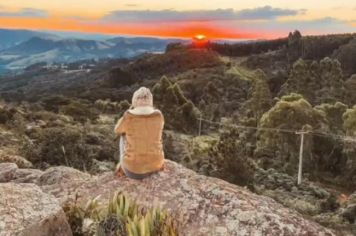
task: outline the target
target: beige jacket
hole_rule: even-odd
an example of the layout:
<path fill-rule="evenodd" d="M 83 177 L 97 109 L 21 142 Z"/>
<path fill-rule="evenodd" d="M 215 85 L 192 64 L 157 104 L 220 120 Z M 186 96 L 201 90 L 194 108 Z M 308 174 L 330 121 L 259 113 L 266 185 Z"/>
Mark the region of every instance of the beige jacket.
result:
<path fill-rule="evenodd" d="M 115 128 L 116 135 L 125 135 L 126 139 L 125 146 L 125 151 L 122 166 L 126 169 L 137 174 L 143 174 L 156 171 L 162 168 L 164 160 L 164 154 L 162 144 L 162 135 L 164 123 L 164 119 L 162 113 L 158 110 L 148 107 L 139 107 L 125 112 L 123 116 L 118 122 Z"/>

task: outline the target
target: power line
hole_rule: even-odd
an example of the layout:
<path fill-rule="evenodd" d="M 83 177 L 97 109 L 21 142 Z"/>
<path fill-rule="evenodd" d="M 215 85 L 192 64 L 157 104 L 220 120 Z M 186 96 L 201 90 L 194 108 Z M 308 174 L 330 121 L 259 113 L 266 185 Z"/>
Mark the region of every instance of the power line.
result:
<path fill-rule="evenodd" d="M 199 118 L 196 119 L 199 121 L 199 130 L 198 132 L 199 136 L 200 136 L 202 128 L 202 124 L 200 122 L 203 121 L 211 124 L 220 125 L 218 126 L 232 127 L 240 129 L 247 129 L 259 131 L 272 131 L 282 133 L 287 133 L 294 134 L 298 135 L 299 130 L 284 129 L 278 128 L 261 127 L 247 126 L 232 124 L 228 124 L 220 122 L 216 122 L 199 117 Z M 329 137 L 346 142 L 356 142 L 356 138 L 351 136 L 347 136 L 329 133 L 318 132 L 314 131 L 309 131 L 308 134 L 311 134 L 316 136 L 325 137 Z M 116 125 L 106 124 L 97 124 L 94 126 L 110 126 L 114 127 Z"/>
<path fill-rule="evenodd" d="M 276 128 L 258 127 L 250 126 L 246 126 L 233 124 L 229 124 L 218 122 L 216 122 L 200 118 L 197 119 L 208 123 L 217 125 L 222 126 L 232 127 L 240 129 L 249 129 L 259 131 L 273 131 L 283 133 L 290 133 L 298 135 L 300 135 L 297 133 L 301 131 L 299 130 L 284 129 Z M 356 138 L 349 136 L 344 136 L 330 133 L 326 133 L 311 131 L 307 133 L 314 135 L 326 137 L 332 137 L 332 138 L 348 142 L 356 142 Z"/>
<path fill-rule="evenodd" d="M 201 120 L 209 123 L 218 125 L 227 126 L 238 128 L 247 129 L 260 130 L 269 131 L 273 131 L 289 133 L 294 133 L 298 131 L 285 129 L 271 128 L 266 128 L 250 126 L 245 126 L 232 124 L 228 124 L 219 122 L 214 122 L 209 120 L 203 119 L 201 119 Z M 199 118 L 198 119 L 199 121 Z"/>
<path fill-rule="evenodd" d="M 345 142 L 356 142 L 356 139 L 352 137 L 348 136 L 343 136 L 334 134 L 317 132 L 309 131 L 299 131 L 288 129 L 269 128 L 263 127 L 258 127 L 248 126 L 229 124 L 219 122 L 215 122 L 200 118 L 202 117 L 201 115 L 199 119 L 198 117 L 199 123 L 199 134 L 200 136 L 202 121 L 203 121 L 221 126 L 227 126 L 244 129 L 250 129 L 258 131 L 258 130 L 267 131 L 273 131 L 283 133 L 290 133 L 301 136 L 300 137 L 299 159 L 298 167 L 297 182 L 298 186 L 302 183 L 303 161 L 304 145 L 304 141 L 305 135 L 309 134 L 326 137 L 332 137 L 336 139 L 339 139 Z"/>

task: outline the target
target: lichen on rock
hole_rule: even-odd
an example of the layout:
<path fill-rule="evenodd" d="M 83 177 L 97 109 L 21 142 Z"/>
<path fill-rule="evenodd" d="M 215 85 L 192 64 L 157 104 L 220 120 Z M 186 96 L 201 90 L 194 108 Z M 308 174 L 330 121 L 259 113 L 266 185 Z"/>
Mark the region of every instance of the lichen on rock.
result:
<path fill-rule="evenodd" d="M 27 236 L 71 236 L 72 234 L 64 213 L 56 198 L 41 191 L 39 187 L 33 184 L 2 183 L 0 186 L 0 236 L 14 235 Z"/>
<path fill-rule="evenodd" d="M 112 171 L 96 176 L 92 176 L 74 169 L 60 166 L 51 168 L 42 173 L 35 182 L 38 186 L 32 184 L 24 185 L 17 185 L 9 182 L 6 186 L 21 186 L 22 189 L 26 188 L 20 198 L 19 206 L 29 200 L 34 207 L 40 204 L 37 210 L 41 212 L 41 217 L 45 217 L 44 212 L 53 215 L 58 203 L 62 206 L 70 204 L 84 204 L 100 195 L 99 202 L 107 203 L 116 191 L 124 193 L 143 207 L 147 208 L 158 207 L 168 210 L 174 219 L 179 222 L 178 228 L 180 235 L 211 235 L 215 236 L 236 235 L 314 235 L 333 236 L 333 232 L 314 222 L 306 219 L 298 213 L 284 207 L 270 198 L 257 195 L 244 188 L 226 182 L 222 180 L 197 174 L 174 162 L 166 160 L 165 170 L 140 181 L 115 176 Z M 5 198 L 15 198 L 19 192 L 14 193 L 4 188 L 0 189 L 1 196 L 11 192 Z M 5 211 L 14 204 L 6 204 L 1 197 L 0 211 L 10 217 Z M 36 225 L 41 225 L 40 217 L 33 215 L 31 222 L 36 222 Z M 41 199 L 43 192 L 51 194 L 57 198 L 50 201 L 50 195 L 44 194 Z M 13 224 L 6 223 L 4 227 L 9 228 Z M 27 226 L 26 221 L 23 225 L 24 230 Z M 15 173 L 22 169 L 15 168 Z M 62 213 L 57 212 L 61 218 Z M 62 235 L 72 235 L 68 233 Z M 48 205 L 48 209 L 44 208 Z"/>
<path fill-rule="evenodd" d="M 170 161 L 166 161 L 165 170 L 141 181 L 133 180 L 123 177 L 119 178 L 109 172 L 85 181 L 78 185 L 78 181 L 68 181 L 64 185 L 62 181 L 58 186 L 62 191 L 54 191 L 55 183 L 51 188 L 53 194 L 63 202 L 77 201 L 84 203 L 93 198 L 100 195 L 100 201 L 107 202 L 116 191 L 124 192 L 144 207 L 160 206 L 168 210 L 179 223 L 179 230 L 181 235 L 286 235 L 333 235 L 332 231 L 305 219 L 299 214 L 282 206 L 270 198 L 254 194 L 244 188 L 230 184 L 225 181 L 196 174 L 180 165 Z M 46 186 L 42 186 L 45 191 Z"/>

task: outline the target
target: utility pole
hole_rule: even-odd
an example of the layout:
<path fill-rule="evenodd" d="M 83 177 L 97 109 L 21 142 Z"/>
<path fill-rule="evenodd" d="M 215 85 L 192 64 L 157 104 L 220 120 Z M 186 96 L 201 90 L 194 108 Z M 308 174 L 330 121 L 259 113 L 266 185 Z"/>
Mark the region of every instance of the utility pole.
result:
<path fill-rule="evenodd" d="M 310 132 L 308 131 L 300 131 L 295 133 L 298 134 L 301 136 L 300 148 L 299 157 L 298 174 L 297 184 L 300 185 L 302 182 L 302 175 L 303 159 L 304 143 L 304 135 Z"/>
<path fill-rule="evenodd" d="M 200 114 L 199 123 L 199 127 L 198 136 L 201 136 L 202 120 L 202 114 Z"/>

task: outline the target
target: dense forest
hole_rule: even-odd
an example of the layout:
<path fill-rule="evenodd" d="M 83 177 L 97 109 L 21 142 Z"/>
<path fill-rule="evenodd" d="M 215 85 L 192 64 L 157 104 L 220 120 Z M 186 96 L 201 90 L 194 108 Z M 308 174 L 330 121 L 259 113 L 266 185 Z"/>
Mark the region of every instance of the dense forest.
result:
<path fill-rule="evenodd" d="M 141 86 L 150 87 L 154 95 L 155 106 L 161 110 L 165 117 L 164 145 L 166 158 L 176 161 L 202 174 L 221 178 L 238 185 L 246 186 L 256 193 L 268 196 L 328 227 L 336 229 L 341 235 L 356 234 L 356 34 L 313 36 L 303 36 L 298 30 L 284 38 L 272 40 L 243 42 L 234 44 L 207 43 L 205 47 L 197 48 L 193 45 L 170 44 L 164 54 L 145 54 L 130 60 L 101 60 L 92 71 L 68 73 L 60 69 L 51 69 L 34 66 L 17 75 L 0 77 L 0 122 L 2 151 L 22 156 L 34 166 L 41 169 L 56 165 L 66 165 L 93 173 L 113 169 L 118 155 L 117 143 L 114 138 L 113 127 L 116 121 L 130 105 L 132 93 Z M 301 185 L 296 185 L 301 137 L 296 131 L 306 131 L 303 153 L 303 181 Z M 7 156 L 0 153 L 0 161 Z"/>

